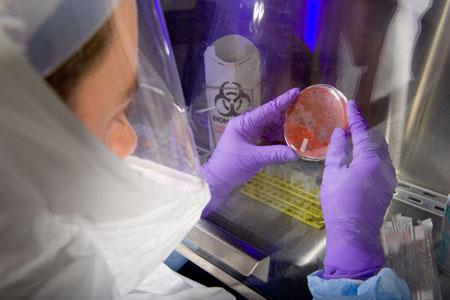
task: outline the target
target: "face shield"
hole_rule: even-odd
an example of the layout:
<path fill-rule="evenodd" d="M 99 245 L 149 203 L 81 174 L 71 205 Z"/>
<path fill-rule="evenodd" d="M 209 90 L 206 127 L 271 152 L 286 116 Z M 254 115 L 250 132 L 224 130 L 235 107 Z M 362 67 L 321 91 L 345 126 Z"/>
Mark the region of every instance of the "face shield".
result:
<path fill-rule="evenodd" d="M 139 63 L 139 76 L 138 89 L 135 94 L 135 98 L 127 112 L 128 117 L 138 137 L 137 147 L 133 155 L 140 158 L 151 160 L 172 168 L 188 173 L 198 175 L 200 166 L 194 141 L 188 121 L 186 109 L 173 54 L 169 42 L 169 37 L 164 25 L 164 20 L 157 1 L 138 1 Z"/>
<path fill-rule="evenodd" d="M 0 209 L 3 214 L 0 243 L 7 243 L 16 252 L 5 254 L 12 258 L 0 266 L 0 287 L 21 287 L 18 298 L 26 298 L 40 286 L 41 299 L 63 298 L 86 299 L 83 291 L 94 297 L 104 292 L 103 285 L 92 285 L 86 274 L 95 274 L 105 261 L 111 277 L 101 277 L 122 294 L 132 291 L 164 261 L 199 218 L 209 198 L 208 186 L 198 175 L 199 165 L 196 150 L 190 130 L 172 53 L 158 1 L 102 0 L 0 0 L 0 153 L 0 187 L 1 193 Z M 73 285 L 74 297 L 55 297 L 50 285 L 43 286 L 38 280 L 49 276 Z M 71 273 L 72 267 L 83 273 L 80 277 L 88 280 L 76 282 L 60 275 Z M 0 249 L 0 257 L 8 250 Z"/>
<path fill-rule="evenodd" d="M 167 31 L 157 1 L 123 1 L 115 0 L 45 1 L 33 1 L 35 5 L 24 1 L 4 1 L 4 9 L 9 15 L 25 22 L 25 24 L 9 24 L 7 32 L 17 41 L 25 47 L 27 59 L 42 77 L 52 78 L 60 72 L 62 78 L 67 77 L 65 70 L 69 64 L 69 72 L 76 70 L 76 79 L 69 85 L 70 93 L 61 96 L 63 101 L 72 103 L 81 122 L 117 155 L 123 158 L 129 163 L 137 162 L 136 159 L 152 161 L 182 172 L 199 176 L 199 160 L 189 125 L 183 96 Z M 115 109 L 124 111 L 121 122 L 126 124 L 116 125 L 114 129 L 107 128 L 113 120 L 106 120 L 102 122 L 84 118 L 88 113 L 100 120 L 101 110 L 106 113 Z M 104 39 L 99 46 L 97 40 L 99 31 L 103 31 Z M 90 63 L 85 66 L 82 58 L 78 58 L 80 50 Z M 102 102 L 98 105 L 84 104 L 90 101 Z M 70 63 L 80 65 L 80 69 L 71 68 Z M 82 94 L 83 89 L 91 89 Z M 119 107 L 124 102 L 125 109 Z M 63 80 L 56 77 L 55 82 Z M 83 49 L 91 44 L 90 49 Z"/>

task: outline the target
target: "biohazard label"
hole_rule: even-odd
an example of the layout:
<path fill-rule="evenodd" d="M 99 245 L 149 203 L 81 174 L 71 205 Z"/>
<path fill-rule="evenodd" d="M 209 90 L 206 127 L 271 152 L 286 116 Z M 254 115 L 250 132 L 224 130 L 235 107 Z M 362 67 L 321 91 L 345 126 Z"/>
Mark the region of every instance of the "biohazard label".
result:
<path fill-rule="evenodd" d="M 210 114 L 215 135 L 215 141 L 216 143 L 223 132 L 228 122 L 233 118 L 252 108 L 252 102 L 251 98 L 252 92 L 251 90 L 245 90 L 239 82 L 230 82 L 226 81 L 221 84 L 219 88 L 208 88 L 208 92 L 209 98 L 214 99 L 214 105 L 215 109 L 210 112 Z"/>

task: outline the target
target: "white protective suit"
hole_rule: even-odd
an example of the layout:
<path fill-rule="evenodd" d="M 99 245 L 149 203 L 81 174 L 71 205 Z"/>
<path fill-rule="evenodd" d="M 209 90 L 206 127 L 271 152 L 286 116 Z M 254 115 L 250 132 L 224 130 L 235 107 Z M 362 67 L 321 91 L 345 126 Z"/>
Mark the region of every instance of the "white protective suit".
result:
<path fill-rule="evenodd" d="M 231 295 L 219 288 L 206 288 L 173 272 L 162 263 L 199 218 L 210 196 L 207 185 L 198 175 L 198 162 L 188 125 L 172 55 L 156 1 L 141 1 L 139 9 L 144 9 L 150 40 L 140 37 L 140 41 L 150 41 L 147 46 L 151 54 L 140 53 L 139 81 L 144 88 L 140 89 L 134 109 L 130 113 L 130 119 L 139 137 L 139 145 L 135 153 L 124 162 L 117 157 L 85 129 L 42 78 L 75 52 L 111 14 L 116 4 L 111 0 L 0 0 L 0 299 L 233 299 Z"/>

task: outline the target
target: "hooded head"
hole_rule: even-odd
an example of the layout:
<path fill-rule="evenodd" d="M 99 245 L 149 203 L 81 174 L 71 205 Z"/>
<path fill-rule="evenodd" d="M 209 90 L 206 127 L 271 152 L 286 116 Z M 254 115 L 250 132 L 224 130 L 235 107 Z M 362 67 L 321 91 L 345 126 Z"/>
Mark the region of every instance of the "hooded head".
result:
<path fill-rule="evenodd" d="M 209 198 L 207 185 L 198 175 L 198 162 L 167 33 L 156 1 L 140 1 L 138 7 L 134 1 L 80 0 L 4 0 L 0 2 L 0 155 L 0 211 L 2 215 L 0 244 L 8 246 L 0 248 L 0 298 L 26 298 L 33 294 L 45 299 L 92 299 L 109 298 L 115 290 L 123 294 L 132 290 L 166 258 L 200 217 L 201 211 Z M 64 291 L 64 295 L 56 295 L 57 291 Z"/>

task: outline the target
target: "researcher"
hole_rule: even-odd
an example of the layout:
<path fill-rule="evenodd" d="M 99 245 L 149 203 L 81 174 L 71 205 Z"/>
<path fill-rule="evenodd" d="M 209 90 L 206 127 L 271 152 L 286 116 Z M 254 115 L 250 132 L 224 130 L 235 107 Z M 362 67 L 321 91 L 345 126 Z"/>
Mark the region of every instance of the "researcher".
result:
<path fill-rule="evenodd" d="M 157 1 L 107 0 L 1 0 L 0 6 L 0 294 L 1 299 L 233 299 L 232 295 L 219 288 L 207 288 L 170 270 L 163 261 L 175 248 L 200 217 L 212 194 L 214 199 L 208 209 L 214 209 L 232 188 L 250 178 L 264 165 L 296 159 L 295 154 L 286 146 L 256 146 L 258 130 L 272 118 L 278 118 L 297 90 L 231 123 L 222 144 L 206 167 L 200 168 L 168 36 Z"/>
<path fill-rule="evenodd" d="M 0 299 L 234 299 L 222 288 L 207 288 L 172 271 L 163 262 L 202 215 L 221 204 L 232 189 L 249 179 L 263 166 L 297 160 L 296 154 L 284 145 L 258 146 L 261 130 L 268 124 L 279 122 L 299 91 L 294 88 L 270 102 L 231 121 L 209 161 L 201 167 L 199 163 L 162 14 L 157 1 L 131 0 L 0 0 Z M 350 133 L 336 129 L 327 157 L 321 197 L 326 225 L 327 247 L 324 269 L 309 276 L 310 290 L 316 298 L 336 297 L 349 291 L 374 295 L 388 284 L 385 290 L 400 299 L 408 292 L 405 284 L 388 269 L 382 269 L 383 255 L 378 241 L 379 229 L 396 184 L 395 175 L 383 137 L 372 134 L 355 104 L 349 104 Z M 351 153 L 349 146 L 350 139 L 354 145 Z"/>

